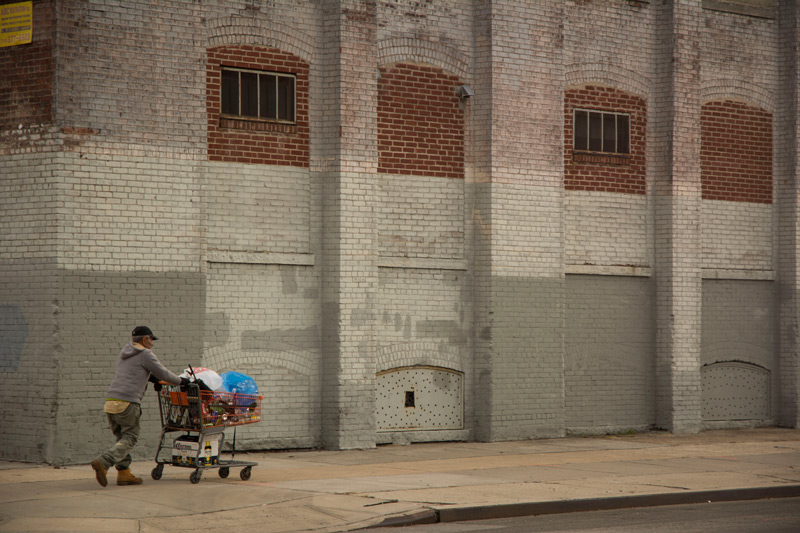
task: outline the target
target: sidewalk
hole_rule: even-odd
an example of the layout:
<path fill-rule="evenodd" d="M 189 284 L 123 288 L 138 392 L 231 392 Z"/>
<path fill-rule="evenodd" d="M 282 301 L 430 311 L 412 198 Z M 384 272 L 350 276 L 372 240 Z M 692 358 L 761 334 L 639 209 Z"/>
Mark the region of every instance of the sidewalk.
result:
<path fill-rule="evenodd" d="M 454 521 L 501 516 L 728 499 L 800 496 L 800 430 L 766 428 L 747 430 L 717 430 L 689 436 L 658 433 L 624 436 L 553 439 L 492 443 L 433 443 L 383 447 L 360 451 L 293 451 L 237 454 L 237 459 L 259 462 L 248 481 L 241 481 L 238 468 L 232 468 L 228 479 L 220 479 L 217 470 L 205 470 L 199 484 L 189 483 L 190 469 L 166 466 L 159 482 L 150 478 L 154 462 L 135 462 L 131 469 L 146 480 L 142 486 L 118 487 L 112 470 L 108 488 L 99 487 L 88 464 L 58 468 L 0 461 L 0 532 L 135 532 L 148 533 L 198 530 L 227 533 L 312 531 L 335 532 L 417 521 Z"/>

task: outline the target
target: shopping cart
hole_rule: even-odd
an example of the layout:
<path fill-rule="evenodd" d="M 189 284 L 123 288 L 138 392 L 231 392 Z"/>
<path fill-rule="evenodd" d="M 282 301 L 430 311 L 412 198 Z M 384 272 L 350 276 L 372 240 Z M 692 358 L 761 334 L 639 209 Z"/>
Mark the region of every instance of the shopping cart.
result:
<path fill-rule="evenodd" d="M 158 395 L 162 426 L 161 436 L 155 458 L 156 466 L 150 474 L 154 480 L 160 480 L 165 465 L 194 469 L 189 478 L 192 484 L 198 484 L 205 469 L 218 469 L 220 478 L 228 478 L 231 467 L 242 467 L 239 478 L 246 480 L 250 479 L 252 467 L 258 463 L 235 460 L 235 426 L 254 423 L 261 421 L 261 406 L 262 396 L 202 390 L 197 381 L 181 386 L 162 383 L 162 387 Z M 221 460 L 220 456 L 224 442 L 224 430 L 228 427 L 234 427 L 233 445 L 230 460 Z M 169 456 L 164 457 L 166 450 L 170 451 Z M 174 438 L 177 432 L 181 435 Z"/>

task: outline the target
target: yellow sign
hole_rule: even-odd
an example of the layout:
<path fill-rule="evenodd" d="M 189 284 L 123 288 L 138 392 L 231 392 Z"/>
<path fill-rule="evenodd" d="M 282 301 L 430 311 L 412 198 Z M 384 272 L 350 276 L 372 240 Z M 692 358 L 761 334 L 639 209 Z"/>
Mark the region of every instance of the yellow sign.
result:
<path fill-rule="evenodd" d="M 0 47 L 6 47 L 30 43 L 32 39 L 33 13 L 32 8 L 32 1 L 0 5 Z"/>

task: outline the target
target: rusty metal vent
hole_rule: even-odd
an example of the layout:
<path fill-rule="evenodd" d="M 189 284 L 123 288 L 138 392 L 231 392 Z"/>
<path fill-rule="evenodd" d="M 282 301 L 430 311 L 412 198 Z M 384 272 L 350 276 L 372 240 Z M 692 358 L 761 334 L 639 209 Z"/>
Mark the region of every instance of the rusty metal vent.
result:
<path fill-rule="evenodd" d="M 764 368 L 753 364 L 737 362 L 721 362 L 704 366 L 701 370 L 702 384 L 702 405 L 703 421 L 762 420 L 770 418 L 770 371 Z"/>
<path fill-rule="evenodd" d="M 425 366 L 415 366 L 390 369 L 376 374 L 376 393 L 377 427 L 378 431 L 463 429 L 463 373 L 446 368 Z"/>

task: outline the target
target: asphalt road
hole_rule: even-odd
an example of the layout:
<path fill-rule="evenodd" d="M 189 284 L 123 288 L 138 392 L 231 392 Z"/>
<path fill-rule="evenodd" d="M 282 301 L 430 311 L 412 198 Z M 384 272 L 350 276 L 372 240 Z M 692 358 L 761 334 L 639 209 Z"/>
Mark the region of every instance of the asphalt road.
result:
<path fill-rule="evenodd" d="M 502 533 L 559 532 L 630 533 L 797 533 L 800 529 L 800 498 L 783 498 L 781 499 L 715 503 L 629 509 L 534 516 L 463 522 L 443 523 L 403 527 L 395 530 L 405 533 Z M 391 533 L 393 528 L 372 528 L 363 531 Z"/>

